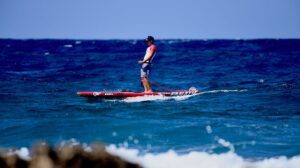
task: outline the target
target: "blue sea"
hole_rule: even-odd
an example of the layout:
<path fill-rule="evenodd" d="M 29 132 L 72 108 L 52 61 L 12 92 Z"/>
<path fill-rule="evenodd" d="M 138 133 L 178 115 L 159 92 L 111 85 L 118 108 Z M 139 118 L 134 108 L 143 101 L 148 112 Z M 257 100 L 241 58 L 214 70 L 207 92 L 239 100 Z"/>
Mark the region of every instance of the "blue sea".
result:
<path fill-rule="evenodd" d="M 87 144 L 98 141 L 106 144 L 107 150 L 128 160 L 139 163 L 145 167 L 252 167 L 300 167 L 300 40 L 294 39 L 222 40 L 160 40 L 156 41 L 158 51 L 154 59 L 150 79 L 153 91 L 167 91 L 184 90 L 194 87 L 203 92 L 199 95 L 183 98 L 145 97 L 117 100 L 86 99 L 75 94 L 79 91 L 116 91 L 129 90 L 137 92 L 143 91 L 140 81 L 140 66 L 137 61 L 143 58 L 147 45 L 143 40 L 22 40 L 1 39 L 0 47 L 0 148 L 11 148 L 30 149 L 31 145 L 39 141 L 46 141 L 53 145 L 68 142 Z"/>

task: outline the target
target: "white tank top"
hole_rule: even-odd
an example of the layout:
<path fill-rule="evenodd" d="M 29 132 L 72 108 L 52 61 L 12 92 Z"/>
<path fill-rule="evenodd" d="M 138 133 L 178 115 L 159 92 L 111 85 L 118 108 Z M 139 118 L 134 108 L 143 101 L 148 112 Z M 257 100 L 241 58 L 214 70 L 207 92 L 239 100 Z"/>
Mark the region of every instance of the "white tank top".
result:
<path fill-rule="evenodd" d="M 152 47 L 150 46 L 149 46 L 146 51 L 144 58 L 145 59 L 147 57 L 149 57 L 147 56 L 151 54 L 150 48 Z M 156 54 L 156 52 L 155 52 L 151 59 L 148 61 L 147 62 L 147 63 L 151 63 L 153 59 Z"/>

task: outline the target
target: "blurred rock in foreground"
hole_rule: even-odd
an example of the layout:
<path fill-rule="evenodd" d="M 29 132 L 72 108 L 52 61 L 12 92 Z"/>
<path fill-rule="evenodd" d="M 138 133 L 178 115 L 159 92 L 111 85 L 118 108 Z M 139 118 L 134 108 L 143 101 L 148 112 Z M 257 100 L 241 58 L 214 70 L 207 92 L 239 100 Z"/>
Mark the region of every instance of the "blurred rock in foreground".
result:
<path fill-rule="evenodd" d="M 84 147 L 81 145 L 65 145 L 55 148 L 49 147 L 46 143 L 41 143 L 34 146 L 30 155 L 29 153 L 24 155 L 12 150 L 2 150 L 0 153 L 0 168 L 141 168 L 139 165 L 122 160 L 120 157 L 114 156 L 106 152 L 104 146 L 100 144 L 95 144 L 88 147 Z"/>

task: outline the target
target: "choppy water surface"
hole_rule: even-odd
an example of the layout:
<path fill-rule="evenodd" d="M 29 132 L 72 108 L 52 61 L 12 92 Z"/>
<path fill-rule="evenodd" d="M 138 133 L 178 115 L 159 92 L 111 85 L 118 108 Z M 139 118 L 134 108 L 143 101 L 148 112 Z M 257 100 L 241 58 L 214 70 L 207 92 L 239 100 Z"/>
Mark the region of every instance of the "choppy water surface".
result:
<path fill-rule="evenodd" d="M 165 40 L 157 41 L 158 53 L 154 59 L 153 70 L 151 76 L 152 86 L 155 91 L 180 90 L 195 87 L 204 92 L 199 95 L 190 97 L 169 99 L 161 97 L 143 98 L 104 101 L 96 100 L 88 100 L 76 95 L 77 91 L 127 90 L 142 91 L 139 76 L 139 66 L 136 62 L 143 57 L 146 47 L 143 41 L 133 40 L 82 41 L 78 40 L 0 40 L 0 143 L 2 147 L 27 147 L 38 140 L 47 140 L 53 145 L 72 138 L 79 142 L 86 143 L 97 141 L 115 145 L 117 151 L 124 148 L 128 153 L 132 149 L 138 150 L 139 155 L 166 154 L 175 159 L 172 154 L 166 152 L 171 149 L 178 156 L 186 156 L 192 152 L 209 155 L 218 154 L 220 159 L 225 154 L 230 153 L 248 160 L 259 160 L 284 156 L 288 158 L 295 157 L 300 154 L 300 74 L 300 40 Z M 228 161 L 229 165 L 235 161 Z"/>

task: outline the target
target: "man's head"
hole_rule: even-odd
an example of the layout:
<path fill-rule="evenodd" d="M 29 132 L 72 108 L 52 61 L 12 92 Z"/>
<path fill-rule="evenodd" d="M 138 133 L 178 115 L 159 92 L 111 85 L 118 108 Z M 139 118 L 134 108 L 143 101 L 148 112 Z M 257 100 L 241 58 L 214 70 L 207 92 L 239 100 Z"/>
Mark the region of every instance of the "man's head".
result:
<path fill-rule="evenodd" d="M 153 36 L 149 36 L 145 39 L 148 45 L 150 45 L 154 43 L 154 37 Z"/>

